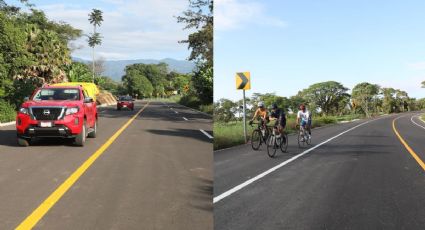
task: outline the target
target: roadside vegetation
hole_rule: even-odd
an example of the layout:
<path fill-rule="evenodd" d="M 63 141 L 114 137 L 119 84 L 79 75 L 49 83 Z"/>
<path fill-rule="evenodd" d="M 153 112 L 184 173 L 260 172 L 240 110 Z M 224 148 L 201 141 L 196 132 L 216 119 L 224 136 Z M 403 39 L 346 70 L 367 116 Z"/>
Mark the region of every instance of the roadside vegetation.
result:
<path fill-rule="evenodd" d="M 72 42 L 83 35 L 82 30 L 75 28 L 64 22 L 56 22 L 47 18 L 44 12 L 36 8 L 37 7 L 26 0 L 19 1 L 24 5 L 23 9 L 0 0 L 0 50 L 3 50 L 0 54 L 0 122 L 5 122 L 14 120 L 16 111 L 25 97 L 30 95 L 36 87 L 39 87 L 45 84 L 73 81 L 92 82 L 94 76 L 94 81 L 102 89 L 107 90 L 118 91 L 120 84 L 105 76 L 100 75 L 103 69 L 101 60 L 94 63 L 95 69 L 95 73 L 87 66 L 93 66 L 93 63 L 86 64 L 73 61 L 71 57 L 71 50 L 76 48 Z M 100 44 L 97 40 L 95 44 Z"/>
<path fill-rule="evenodd" d="M 187 45 L 191 52 L 188 60 L 196 63 L 196 68 L 191 74 L 184 74 L 170 71 L 166 63 L 153 64 L 145 64 L 139 63 L 126 66 L 125 74 L 122 78 L 122 85 L 117 86 L 113 91 L 117 94 L 128 94 L 137 98 L 149 98 L 153 99 L 179 103 L 186 106 L 203 111 L 212 115 L 213 111 L 213 22 L 212 9 L 213 11 L 213 2 L 205 0 L 189 0 L 189 8 L 177 17 L 178 22 L 185 24 L 184 29 L 196 30 L 189 35 L 187 39 L 179 42 Z"/>
<path fill-rule="evenodd" d="M 313 115 L 313 128 L 335 123 L 371 117 L 386 114 L 420 110 L 425 109 L 425 98 L 421 99 L 410 98 L 406 92 L 398 89 L 388 88 L 383 88 L 378 85 L 365 82 L 356 85 L 349 94 L 349 89 L 345 87 L 340 83 L 333 81 L 328 81 L 314 84 L 305 89 L 301 90 L 298 94 L 290 97 L 284 97 L 271 93 L 264 94 L 254 93 L 252 97 L 247 99 L 247 121 L 251 119 L 259 101 L 263 101 L 268 106 L 275 102 L 278 106 L 286 111 L 287 115 L 287 126 L 286 131 L 289 133 L 295 132 L 295 115 L 298 110 L 298 106 L 302 103 L 306 104 L 308 108 Z M 242 100 L 234 101 L 222 98 L 214 103 L 214 150 L 225 148 L 244 143 L 242 116 Z M 248 139 L 253 129 L 248 125 Z"/>

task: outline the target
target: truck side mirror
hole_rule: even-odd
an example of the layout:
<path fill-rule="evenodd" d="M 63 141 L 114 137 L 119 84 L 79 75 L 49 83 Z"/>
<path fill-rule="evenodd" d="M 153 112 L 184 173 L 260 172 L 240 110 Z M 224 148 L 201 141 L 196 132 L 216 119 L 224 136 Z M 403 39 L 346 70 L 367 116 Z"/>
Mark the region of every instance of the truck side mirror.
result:
<path fill-rule="evenodd" d="M 85 97 L 87 98 L 84 98 L 84 103 L 92 103 L 93 102 L 93 98 L 89 97 Z"/>

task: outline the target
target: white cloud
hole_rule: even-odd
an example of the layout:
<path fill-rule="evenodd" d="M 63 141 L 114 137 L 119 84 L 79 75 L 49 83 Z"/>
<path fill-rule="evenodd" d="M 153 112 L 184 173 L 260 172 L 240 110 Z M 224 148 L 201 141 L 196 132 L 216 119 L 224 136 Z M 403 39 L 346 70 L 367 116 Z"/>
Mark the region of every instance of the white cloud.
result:
<path fill-rule="evenodd" d="M 187 0 L 160 1 L 156 0 L 132 0 L 128 1 L 116 0 L 103 0 L 105 3 L 103 7 L 99 7 L 103 12 L 104 21 L 98 31 L 103 36 L 102 46 L 96 47 L 97 53 L 107 59 L 140 58 L 170 58 L 185 59 L 189 54 L 186 44 L 179 44 L 178 41 L 186 39 L 188 35 L 191 31 L 183 30 L 184 25 L 177 23 L 175 16 L 179 15 L 187 8 L 188 4 Z M 91 8 L 84 8 L 77 4 L 72 4 L 65 3 L 59 4 L 42 5 L 38 7 L 43 10 L 49 18 L 58 21 L 63 21 L 70 24 L 76 28 L 82 29 L 84 34 L 88 34 L 92 32 L 92 26 L 88 23 L 88 18 Z M 74 46 L 83 48 L 73 51 L 73 55 L 87 59 L 91 58 L 91 48 L 87 46 L 86 37 L 82 37 L 74 42 Z"/>
<path fill-rule="evenodd" d="M 288 24 L 286 22 L 278 18 L 267 15 L 266 8 L 262 3 L 253 1 L 235 0 L 216 0 L 214 3 L 214 21 L 215 29 L 220 30 L 227 30 L 234 29 L 246 26 L 252 24 L 277 27 L 282 28 Z"/>

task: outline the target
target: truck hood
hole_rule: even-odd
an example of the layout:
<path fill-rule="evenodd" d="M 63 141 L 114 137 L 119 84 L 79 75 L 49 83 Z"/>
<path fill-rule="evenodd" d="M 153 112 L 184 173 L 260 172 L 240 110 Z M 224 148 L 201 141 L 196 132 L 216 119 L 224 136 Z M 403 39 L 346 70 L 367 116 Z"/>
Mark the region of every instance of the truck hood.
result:
<path fill-rule="evenodd" d="M 22 107 L 44 106 L 57 106 L 70 107 L 74 107 L 81 106 L 82 102 L 80 101 L 61 100 L 53 101 L 54 100 L 49 101 L 49 100 L 38 101 L 34 101 L 30 100 L 31 101 L 27 101 L 22 104 Z"/>

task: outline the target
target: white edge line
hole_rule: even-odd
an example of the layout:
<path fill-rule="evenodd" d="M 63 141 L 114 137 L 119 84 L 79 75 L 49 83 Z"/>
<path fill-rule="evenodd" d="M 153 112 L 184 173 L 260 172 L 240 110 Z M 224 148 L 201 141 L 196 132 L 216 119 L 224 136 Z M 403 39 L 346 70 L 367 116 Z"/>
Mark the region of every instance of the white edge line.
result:
<path fill-rule="evenodd" d="M 301 157 L 306 154 L 323 145 L 344 134 L 353 130 L 370 122 L 375 120 L 370 120 L 355 126 L 349 129 L 344 131 L 339 134 L 324 141 L 307 150 L 279 164 L 248 180 L 236 186 L 217 196 L 213 198 L 213 203 L 216 203 L 223 199 L 240 190 L 252 183 L 275 171 L 280 168 L 284 166 Z"/>
<path fill-rule="evenodd" d="M 11 121 L 11 122 L 4 123 L 0 123 L 0 127 L 10 126 L 11 125 L 15 124 L 15 121 Z"/>
<path fill-rule="evenodd" d="M 189 120 L 185 117 L 182 118 L 187 121 Z"/>
<path fill-rule="evenodd" d="M 423 126 L 419 124 L 413 120 L 414 117 L 418 117 L 419 119 L 423 121 L 418 115 L 413 115 L 410 120 L 411 120 L 412 123 L 421 128 L 425 129 L 425 126 Z"/>
<path fill-rule="evenodd" d="M 177 111 L 173 111 L 177 114 L 179 113 Z"/>
<path fill-rule="evenodd" d="M 208 137 L 208 138 L 213 139 L 213 137 L 205 131 L 202 129 L 200 129 L 201 132 Z"/>

